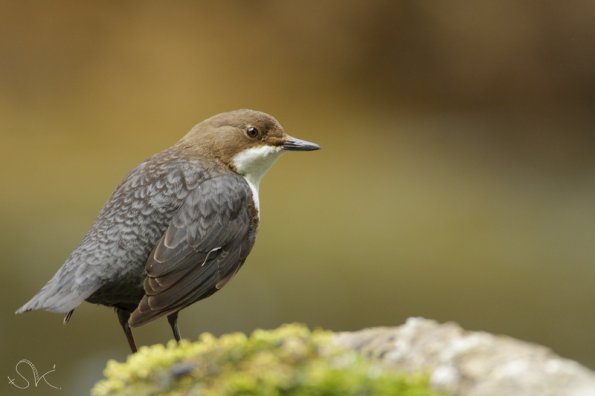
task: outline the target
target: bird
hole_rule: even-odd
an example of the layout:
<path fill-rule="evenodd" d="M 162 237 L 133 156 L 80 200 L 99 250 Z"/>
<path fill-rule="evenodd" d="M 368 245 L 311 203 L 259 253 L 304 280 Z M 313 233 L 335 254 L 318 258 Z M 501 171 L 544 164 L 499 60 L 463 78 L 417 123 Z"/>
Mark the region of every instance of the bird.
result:
<path fill-rule="evenodd" d="M 134 168 L 117 187 L 99 213 L 90 229 L 64 263 L 35 296 L 17 310 L 17 314 L 35 310 L 42 310 L 64 314 L 64 324 L 68 323 L 75 309 L 84 301 L 114 308 L 132 353 L 138 351 L 131 329 L 166 316 L 176 342 L 181 339 L 177 321 L 179 311 L 221 289 L 243 265 L 255 242 L 260 220 L 259 185 L 264 175 L 282 154 L 288 151 L 311 151 L 320 149 L 319 145 L 290 136 L 274 117 L 263 112 L 247 109 L 240 109 L 215 115 L 197 124 L 174 145 L 154 155 Z"/>

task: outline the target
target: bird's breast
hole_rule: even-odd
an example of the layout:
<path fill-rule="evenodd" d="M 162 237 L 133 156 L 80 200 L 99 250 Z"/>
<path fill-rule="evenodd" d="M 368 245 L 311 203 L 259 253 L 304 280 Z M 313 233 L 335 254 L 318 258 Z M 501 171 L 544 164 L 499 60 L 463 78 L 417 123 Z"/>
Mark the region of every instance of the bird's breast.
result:
<path fill-rule="evenodd" d="M 255 182 L 248 177 L 244 176 L 244 178 L 250 188 L 251 193 L 251 197 L 256 211 L 256 216 L 259 217 L 260 210 L 259 193 L 259 186 L 258 182 Z"/>

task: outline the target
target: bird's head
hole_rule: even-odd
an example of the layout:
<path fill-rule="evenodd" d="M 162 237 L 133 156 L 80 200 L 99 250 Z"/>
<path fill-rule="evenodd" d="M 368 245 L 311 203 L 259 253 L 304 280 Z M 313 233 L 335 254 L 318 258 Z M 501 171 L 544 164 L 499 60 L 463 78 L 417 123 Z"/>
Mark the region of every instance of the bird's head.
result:
<path fill-rule="evenodd" d="M 284 151 L 312 151 L 321 148 L 316 144 L 295 138 L 286 133 L 281 125 L 274 117 L 262 112 L 246 109 L 242 109 L 218 114 L 196 125 L 179 143 L 185 146 L 194 149 L 202 155 L 214 158 L 222 162 L 234 171 L 244 176 L 257 186 L 266 172 Z"/>

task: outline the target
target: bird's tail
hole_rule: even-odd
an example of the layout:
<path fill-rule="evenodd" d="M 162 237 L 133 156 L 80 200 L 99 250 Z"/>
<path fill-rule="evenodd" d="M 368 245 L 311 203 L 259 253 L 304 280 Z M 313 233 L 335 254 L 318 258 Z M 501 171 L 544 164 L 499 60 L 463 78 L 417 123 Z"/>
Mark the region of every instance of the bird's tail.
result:
<path fill-rule="evenodd" d="M 51 312 L 62 313 L 66 314 L 73 310 L 96 290 L 88 290 L 82 295 L 79 289 L 72 286 L 61 281 L 60 283 L 55 275 L 38 293 L 25 304 L 15 311 L 15 315 L 34 310 L 43 310 Z"/>

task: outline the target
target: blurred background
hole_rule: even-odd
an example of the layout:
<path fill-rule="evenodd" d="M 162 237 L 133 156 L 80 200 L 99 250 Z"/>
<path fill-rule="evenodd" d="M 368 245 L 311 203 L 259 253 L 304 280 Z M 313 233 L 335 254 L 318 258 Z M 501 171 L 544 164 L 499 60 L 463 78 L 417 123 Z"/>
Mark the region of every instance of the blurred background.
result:
<path fill-rule="evenodd" d="M 250 331 L 296 321 L 339 331 L 400 324 L 410 315 L 460 323 L 464 328 L 500 333 L 548 346 L 557 353 L 595 368 L 595 4 L 591 0 L 546 1 L 466 1 L 432 2 L 383 0 L 366 2 L 324 1 L 280 2 L 271 0 L 246 2 L 154 1 L 0 1 L 0 230 L 2 293 L 0 328 L 1 375 L 15 377 L 15 363 L 26 357 L 43 373 L 57 367 L 47 378 L 66 395 L 86 394 L 110 358 L 125 360 L 129 350 L 114 313 L 107 308 L 84 303 L 65 327 L 61 316 L 39 311 L 16 317 L 13 311 L 35 294 L 74 249 L 121 178 L 138 163 L 175 142 L 199 121 L 218 112 L 247 107 L 273 113 L 292 135 L 322 144 L 319 152 L 286 155 L 270 172 L 261 186 L 262 225 L 258 241 L 244 268 L 222 292 L 183 311 L 179 319 L 183 336 L 194 339 L 202 332 Z M 171 337 L 166 320 L 136 330 L 138 344 L 162 343 Z M 42 383 L 27 394 L 47 394 L 49 388 Z M 2 394 L 20 392 L 6 384 Z M 23 365 L 20 371 L 32 379 Z"/>

